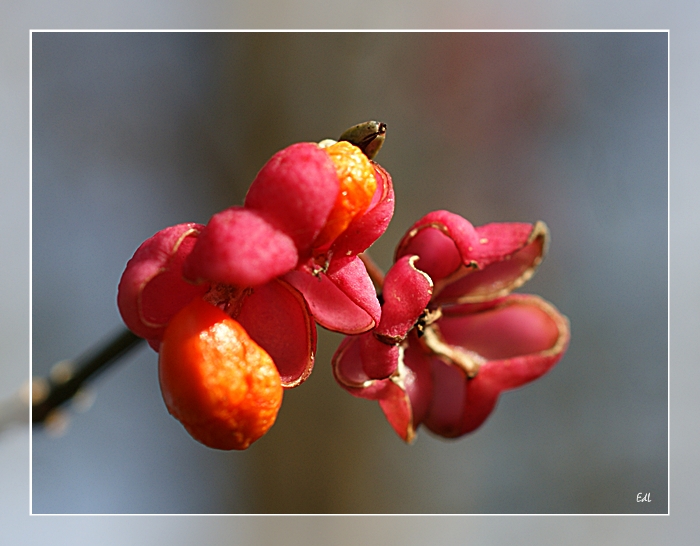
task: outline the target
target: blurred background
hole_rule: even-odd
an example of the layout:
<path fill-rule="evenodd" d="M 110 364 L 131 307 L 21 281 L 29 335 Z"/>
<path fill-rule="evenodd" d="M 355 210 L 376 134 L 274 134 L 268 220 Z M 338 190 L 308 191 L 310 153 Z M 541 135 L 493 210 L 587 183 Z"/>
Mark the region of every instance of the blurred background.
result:
<path fill-rule="evenodd" d="M 276 425 L 246 452 L 217 452 L 197 444 L 167 412 L 158 389 L 155 352 L 143 346 L 99 378 L 90 389 L 94 401 L 87 411 L 69 408 L 67 426 L 56 435 L 36 428 L 32 438 L 32 508 L 34 513 L 346 513 L 597 514 L 668 512 L 668 414 L 667 33 L 39 33 L 32 35 L 32 358 L 34 375 L 47 375 L 54 362 L 77 356 L 121 328 L 115 301 L 117 283 L 125 264 L 142 241 L 163 227 L 187 221 L 206 222 L 212 214 L 242 200 L 257 171 L 274 152 L 292 143 L 334 137 L 358 122 L 374 119 L 388 123 L 388 138 L 377 160 L 393 175 L 397 211 L 387 232 L 370 251 L 383 268 L 390 266 L 395 244 L 411 224 L 428 211 L 448 208 L 478 225 L 494 221 L 547 222 L 553 236 L 549 254 L 536 276 L 521 289 L 552 301 L 572 322 L 572 343 L 566 355 L 551 373 L 527 387 L 506 393 L 484 427 L 456 441 L 444 441 L 421 429 L 413 446 L 401 443 L 375 403 L 351 397 L 333 381 L 329 361 L 342 336 L 320 330 L 315 372 L 301 387 L 287 392 Z M 651 493 L 652 503 L 637 503 L 639 493 Z"/>

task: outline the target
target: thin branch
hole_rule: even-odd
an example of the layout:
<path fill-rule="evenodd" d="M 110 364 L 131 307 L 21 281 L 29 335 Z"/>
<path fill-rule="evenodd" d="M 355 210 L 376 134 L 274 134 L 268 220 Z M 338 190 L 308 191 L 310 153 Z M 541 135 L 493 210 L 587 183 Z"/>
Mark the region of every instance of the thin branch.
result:
<path fill-rule="evenodd" d="M 145 340 L 125 329 L 70 363 L 72 371 L 65 377 L 48 378 L 48 389 L 45 395 L 34 401 L 32 407 L 32 423 L 43 423 L 53 410 L 68 401 L 94 376 L 103 371 Z"/>

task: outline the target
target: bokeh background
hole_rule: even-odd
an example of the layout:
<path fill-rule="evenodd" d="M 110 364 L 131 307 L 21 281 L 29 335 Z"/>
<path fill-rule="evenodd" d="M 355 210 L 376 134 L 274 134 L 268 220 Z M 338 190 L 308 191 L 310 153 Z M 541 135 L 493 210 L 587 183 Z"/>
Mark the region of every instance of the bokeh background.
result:
<path fill-rule="evenodd" d="M 527 387 L 503 395 L 496 411 L 479 431 L 456 441 L 443 441 L 422 430 L 413 446 L 401 443 L 375 403 L 351 397 L 333 382 L 329 362 L 341 336 L 320 330 L 315 372 L 304 385 L 287 393 L 276 426 L 246 452 L 216 452 L 199 445 L 168 415 L 158 390 L 155 353 L 145 346 L 100 377 L 91 390 L 95 402 L 85 413 L 70 409 L 68 426 L 58 437 L 36 428 L 32 438 L 32 506 L 34 513 L 339 513 L 590 514 L 668 512 L 668 312 L 668 35 L 664 32 L 598 33 L 38 33 L 32 35 L 32 356 L 34 375 L 46 375 L 55 361 L 76 356 L 121 327 L 115 304 L 116 286 L 126 261 L 143 240 L 163 227 L 185 221 L 206 222 L 214 212 L 241 201 L 256 172 L 273 153 L 290 143 L 336 137 L 348 126 L 373 118 L 388 123 L 388 139 L 377 160 L 393 175 L 397 204 L 394 220 L 370 253 L 384 269 L 390 265 L 395 243 L 415 220 L 433 209 L 449 209 L 478 224 L 494 221 L 546 221 L 553 235 L 550 253 L 535 277 L 520 290 L 543 295 L 571 319 L 573 336 L 569 351 L 553 372 Z M 638 492 L 651 493 L 652 503 L 637 503 Z"/>

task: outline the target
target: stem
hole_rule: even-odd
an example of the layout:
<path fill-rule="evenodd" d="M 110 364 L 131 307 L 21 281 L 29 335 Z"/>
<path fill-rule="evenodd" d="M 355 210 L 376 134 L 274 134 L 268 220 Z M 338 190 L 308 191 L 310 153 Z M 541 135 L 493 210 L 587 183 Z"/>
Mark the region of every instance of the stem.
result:
<path fill-rule="evenodd" d="M 368 253 L 364 252 L 357 255 L 362 261 L 377 291 L 382 293 L 385 274 L 377 264 L 373 260 Z"/>
<path fill-rule="evenodd" d="M 138 345 L 144 340 L 131 332 L 125 329 L 103 343 L 95 347 L 90 351 L 70 363 L 74 365 L 75 371 L 65 381 L 48 379 L 49 389 L 46 395 L 32 404 L 32 423 L 42 423 L 52 411 L 72 398 L 89 379 L 101 372 Z"/>

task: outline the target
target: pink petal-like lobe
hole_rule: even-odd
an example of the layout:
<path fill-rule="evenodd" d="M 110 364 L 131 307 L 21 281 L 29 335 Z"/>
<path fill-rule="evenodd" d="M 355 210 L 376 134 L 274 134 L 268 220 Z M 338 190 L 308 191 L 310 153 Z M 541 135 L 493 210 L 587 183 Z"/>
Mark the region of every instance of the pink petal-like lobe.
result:
<path fill-rule="evenodd" d="M 246 330 L 252 339 L 268 353 L 278 369 L 284 388 L 290 388 L 298 386 L 309 376 L 313 368 L 316 345 L 316 328 L 302 295 L 290 285 L 282 280 L 276 279 L 268 283 L 251 289 L 251 293 L 245 299 L 238 315 L 234 317 Z"/>
<path fill-rule="evenodd" d="M 393 215 L 395 198 L 392 181 L 389 173 L 373 161 L 375 176 L 377 183 L 377 189 L 368 209 L 365 213 L 354 218 L 344 232 L 340 234 L 330 248 L 333 256 L 354 256 L 366 250 L 383 234 L 388 226 Z"/>
<path fill-rule="evenodd" d="M 439 322 L 439 328 L 444 338 L 448 343 L 477 353 L 488 360 L 501 360 L 550 350 L 558 345 L 568 333 L 563 317 L 549 304 L 537 296 L 515 294 L 502 299 L 496 306 L 477 312 L 460 314 L 457 309 L 446 309 L 443 317 Z"/>
<path fill-rule="evenodd" d="M 346 389 L 351 388 L 361 388 L 367 386 L 371 381 L 365 372 L 362 365 L 360 339 L 362 337 L 371 335 L 370 333 L 366 333 L 355 336 L 346 336 L 341 342 L 332 359 L 332 369 L 337 382 Z"/>
<path fill-rule="evenodd" d="M 433 388 L 429 361 L 417 350 L 408 347 L 401 357 L 401 364 L 394 375 L 389 378 L 372 380 L 367 377 L 363 370 L 360 338 L 372 336 L 368 333 L 360 336 L 346 337 L 337 350 L 332 361 L 334 375 L 338 383 L 352 395 L 359 397 L 378 401 L 387 420 L 398 435 L 406 442 L 411 442 L 415 436 L 415 431 L 426 415 Z"/>
<path fill-rule="evenodd" d="M 401 350 L 398 344 L 391 344 L 380 341 L 375 335 L 369 333 L 359 337 L 359 342 L 361 350 L 361 357 L 363 369 L 366 375 L 371 379 L 384 379 L 396 372 L 399 362 Z"/>
<path fill-rule="evenodd" d="M 339 191 L 339 183 L 334 165 L 328 154 L 315 143 L 302 142 L 292 145 L 276 153 L 263 167 L 248 190 L 244 204 L 246 208 L 258 211 L 268 221 L 291 238 L 301 255 L 305 254 L 316 237 L 322 229 L 335 202 Z"/>
<path fill-rule="evenodd" d="M 471 250 L 469 256 L 477 265 L 479 269 L 470 269 L 464 272 L 464 276 L 446 284 L 436 298 L 436 302 L 445 303 L 484 302 L 506 295 L 530 279 L 541 262 L 547 250 L 549 233 L 545 223 L 539 222 L 533 225 L 529 224 L 507 223 L 491 224 L 477 228 L 478 240 Z"/>
<path fill-rule="evenodd" d="M 506 295 L 526 282 L 532 276 L 544 257 L 548 245 L 549 233 L 545 224 L 539 221 L 535 224 L 515 223 L 495 223 L 475 228 L 466 220 L 455 214 L 445 211 L 435 211 L 423 217 L 409 230 L 397 247 L 396 258 L 413 254 L 421 256 L 415 266 L 427 273 L 435 283 L 433 302 L 437 304 L 484 302 Z"/>
<path fill-rule="evenodd" d="M 299 258 L 293 241 L 289 236 L 275 228 L 256 212 L 239 207 L 231 207 L 213 216 L 200 235 L 195 246 L 185 262 L 183 270 L 185 277 L 194 281 L 206 280 L 241 287 L 262 285 L 294 268 Z"/>
<path fill-rule="evenodd" d="M 470 222 L 458 215 L 443 210 L 429 213 L 415 223 L 398 244 L 395 255 L 395 260 L 406 255 L 416 255 L 421 256 L 415 266 L 428 274 L 435 283 L 455 273 L 464 265 L 470 265 L 469 254 L 477 237 L 475 229 Z"/>
<path fill-rule="evenodd" d="M 434 433 L 444 437 L 455 437 L 461 435 L 467 386 L 466 374 L 456 366 L 448 364 L 437 358 L 431 358 L 431 374 L 433 382 L 433 395 L 424 424 Z"/>
<path fill-rule="evenodd" d="M 382 294 L 384 301 L 380 323 L 374 331 L 375 335 L 388 341 L 392 340 L 398 343 L 404 339 L 419 317 L 429 304 L 432 294 L 432 283 L 431 278 L 421 271 L 416 269 L 414 264 L 418 258 L 417 256 L 402 256 L 388 271 L 384 281 Z"/>
<path fill-rule="evenodd" d="M 403 354 L 403 360 L 404 368 L 411 373 L 404 371 L 402 385 L 408 396 L 411 407 L 411 415 L 412 419 L 411 426 L 414 430 L 422 423 L 427 415 L 434 392 L 434 385 L 432 376 L 430 359 L 418 348 L 413 344 L 409 344 Z"/>
<path fill-rule="evenodd" d="M 309 266 L 299 268 L 287 274 L 284 278 L 303 294 L 316 321 L 327 329 L 348 334 L 357 334 L 371 329 L 379 322 L 381 311 L 374 287 L 362 261 L 356 257 L 333 260 L 327 273 L 316 272 Z"/>
<path fill-rule="evenodd" d="M 192 222 L 169 227 L 160 231 L 142 243 L 128 263 L 119 282 L 117 301 L 122 318 L 129 329 L 136 334 L 150 340 L 152 346 L 157 346 L 169 321 L 175 314 L 195 297 L 201 296 L 208 291 L 209 285 L 205 283 L 198 285 L 187 283 L 182 277 L 183 262 L 192 250 L 199 234 L 204 226 Z"/>
<path fill-rule="evenodd" d="M 473 431 L 483 423 L 495 406 L 500 392 L 522 386 L 544 375 L 560 360 L 567 348 L 570 336 L 569 321 L 549 303 L 536 296 L 519 294 L 506 297 L 493 307 L 472 313 L 458 314 L 452 309 L 439 321 L 440 332 L 448 344 L 475 353 L 488 360 L 480 366 L 476 377 L 469 380 L 458 367 L 433 358 L 433 377 L 435 381 L 435 396 L 425 425 L 441 436 L 454 437 Z"/>

